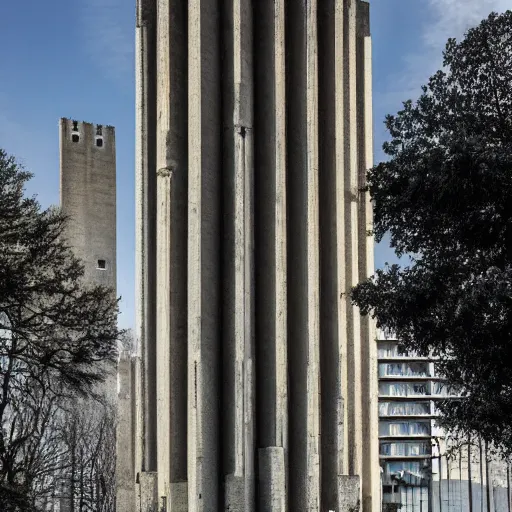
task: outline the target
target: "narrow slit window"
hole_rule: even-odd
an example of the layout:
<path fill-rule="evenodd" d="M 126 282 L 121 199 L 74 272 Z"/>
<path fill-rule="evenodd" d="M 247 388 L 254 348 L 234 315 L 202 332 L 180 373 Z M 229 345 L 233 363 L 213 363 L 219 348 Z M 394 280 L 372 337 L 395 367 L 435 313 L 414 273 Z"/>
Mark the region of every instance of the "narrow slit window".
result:
<path fill-rule="evenodd" d="M 77 134 L 72 134 L 72 142 L 77 143 L 79 142 L 79 135 Z"/>
<path fill-rule="evenodd" d="M 107 269 L 106 268 L 106 260 L 102 259 L 99 259 L 97 262 L 97 268 L 103 270 Z"/>

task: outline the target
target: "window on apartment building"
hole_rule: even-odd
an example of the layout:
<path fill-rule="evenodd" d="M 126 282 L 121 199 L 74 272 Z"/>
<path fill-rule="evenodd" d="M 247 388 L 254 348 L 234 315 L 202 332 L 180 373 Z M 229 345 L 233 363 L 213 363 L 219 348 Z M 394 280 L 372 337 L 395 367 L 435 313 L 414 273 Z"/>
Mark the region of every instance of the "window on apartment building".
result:
<path fill-rule="evenodd" d="M 397 442 L 386 442 L 380 444 L 380 454 L 386 456 L 397 456 L 414 457 L 428 455 L 431 453 L 431 446 L 429 442 L 395 441 Z"/>
<path fill-rule="evenodd" d="M 423 436 L 430 435 L 431 431 L 430 423 L 426 422 L 414 421 L 388 422 L 382 420 L 379 424 L 379 435 L 384 436 Z"/>
<path fill-rule="evenodd" d="M 431 414 L 430 409 L 430 402 L 379 402 L 379 416 L 406 416 L 427 415 Z"/>
<path fill-rule="evenodd" d="M 395 376 L 406 377 L 410 376 L 415 377 L 424 377 L 429 376 L 429 370 L 428 363 L 424 362 L 408 362 L 406 363 L 383 363 L 379 364 L 379 377 Z"/>
<path fill-rule="evenodd" d="M 379 382 L 379 394 L 385 396 L 398 396 L 402 397 L 411 396 L 420 396 L 429 394 L 427 382 L 421 382 L 417 383 L 413 382 Z"/>

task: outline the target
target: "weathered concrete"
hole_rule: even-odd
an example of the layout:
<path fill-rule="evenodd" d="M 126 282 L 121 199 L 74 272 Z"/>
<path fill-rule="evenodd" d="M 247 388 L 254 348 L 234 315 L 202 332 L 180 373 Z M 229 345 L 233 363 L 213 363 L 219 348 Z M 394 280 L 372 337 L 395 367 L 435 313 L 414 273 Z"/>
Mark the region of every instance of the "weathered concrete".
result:
<path fill-rule="evenodd" d="M 346 473 L 348 468 L 346 461 L 346 409 L 343 395 L 347 396 L 347 347 L 345 331 L 347 316 L 343 298 L 347 292 L 345 281 L 345 214 L 344 173 L 339 171 L 344 167 L 344 73 L 344 48 L 334 42 L 343 39 L 345 9 L 336 0 L 323 2 L 319 15 L 319 137 L 322 142 L 319 155 L 320 220 L 322 248 L 321 255 L 321 302 L 320 306 L 321 346 L 321 381 L 322 413 L 321 420 L 322 504 L 328 510 L 337 510 L 339 498 L 339 489 L 338 475 Z"/>
<path fill-rule="evenodd" d="M 286 512 L 287 508 L 286 491 L 286 478 L 285 451 L 283 447 L 270 447 L 259 449 L 258 455 L 259 467 L 259 492 L 258 510 L 261 512 Z"/>
<path fill-rule="evenodd" d="M 136 128 L 138 135 L 136 139 L 135 171 L 136 217 L 136 290 L 136 332 L 140 362 L 140 375 L 139 416 L 141 420 L 137 427 L 138 451 L 138 467 L 145 471 L 156 471 L 157 467 L 156 441 L 157 437 L 156 398 L 156 303 L 156 112 L 156 89 L 157 85 L 156 56 L 156 25 L 157 13 L 156 0 L 137 0 L 136 47 Z"/>
<path fill-rule="evenodd" d="M 89 123 L 62 118 L 59 123 L 60 141 L 60 200 L 62 212 L 69 218 L 64 234 L 67 242 L 84 266 L 84 285 L 100 285 L 110 288 L 114 298 L 116 293 L 116 160 L 115 129 L 111 126 L 96 125 Z M 130 361 L 128 359 L 120 377 L 124 386 L 123 394 L 120 398 L 120 451 L 124 447 L 117 466 L 119 489 L 123 489 L 120 498 L 127 512 L 133 510 L 135 493 L 133 474 L 135 463 L 134 457 L 135 443 L 132 434 L 133 413 L 135 406 L 132 400 L 135 394 Z M 116 364 L 107 362 L 102 368 L 105 380 L 94 389 L 113 406 L 117 399 Z M 60 504 L 61 512 L 70 511 L 71 501 L 66 495 L 71 487 L 69 481 L 62 484 L 64 489 Z M 102 414 L 102 406 L 97 402 L 83 399 L 82 404 L 93 414 Z"/>
<path fill-rule="evenodd" d="M 157 211 L 157 242 L 156 269 L 158 280 L 156 303 L 156 313 L 157 439 L 167 440 L 159 445 L 157 451 L 158 486 L 160 496 L 166 496 L 171 504 L 174 500 L 170 492 L 173 484 L 187 481 L 187 421 L 187 369 L 184 363 L 187 356 L 187 145 L 186 33 L 186 10 L 182 1 L 157 1 L 157 135 L 156 139 Z"/>
<path fill-rule="evenodd" d="M 318 141 L 317 39 L 316 1 L 290 3 L 287 7 L 286 28 L 287 108 L 288 224 L 288 338 L 294 342 L 288 344 L 290 406 L 289 457 L 289 508 L 295 511 L 320 511 L 320 374 L 319 349 L 320 341 L 319 252 Z"/>
<path fill-rule="evenodd" d="M 246 495 L 245 485 L 246 479 L 242 476 L 227 475 L 225 479 L 224 506 L 224 511 L 229 512 L 235 512 L 247 510 L 245 506 L 245 493 Z M 254 504 L 250 503 L 251 509 Z"/>
<path fill-rule="evenodd" d="M 113 127 L 94 124 L 62 118 L 60 122 L 60 202 L 63 213 L 70 218 L 66 230 L 66 238 L 76 256 L 82 260 L 85 268 L 84 279 L 87 283 L 104 285 L 116 290 L 116 164 L 115 131 Z M 96 140 L 101 140 L 103 146 L 97 147 Z"/>
<path fill-rule="evenodd" d="M 225 483 L 225 510 L 254 510 L 254 379 L 254 334 L 253 201 L 253 165 L 252 24 L 252 12 L 249 0 L 229 0 L 224 3 L 222 23 L 224 48 L 223 71 L 223 218 L 224 243 L 223 260 L 223 376 L 222 409 L 225 416 L 223 427 L 223 474 L 227 475 Z"/>
<path fill-rule="evenodd" d="M 369 195 L 359 192 L 366 182 L 366 171 L 373 166 L 373 135 L 372 98 L 372 52 L 370 32 L 370 5 L 361 1 L 357 6 L 357 61 L 358 73 L 357 77 L 359 90 L 358 101 L 358 130 L 359 152 L 358 175 L 359 199 L 359 223 L 358 227 L 359 239 L 358 243 L 360 264 L 358 280 L 362 281 L 374 273 L 374 247 L 373 228 L 373 212 Z M 375 463 L 379 456 L 379 445 L 376 430 L 378 423 L 378 363 L 375 325 L 369 316 L 361 318 L 361 393 L 363 397 L 361 414 L 362 418 L 362 430 L 365 446 L 362 450 L 361 491 L 363 510 L 375 510 L 379 505 L 381 489 L 380 484 L 380 470 Z M 359 316 L 358 310 L 354 313 Z"/>
<path fill-rule="evenodd" d="M 345 170 L 345 280 L 346 291 L 343 296 L 345 303 L 347 319 L 346 341 L 347 347 L 347 387 L 344 393 L 347 401 L 347 437 L 346 444 L 348 456 L 348 475 L 360 475 L 362 470 L 362 424 L 361 409 L 362 405 L 361 382 L 361 336 L 359 311 L 350 303 L 349 292 L 358 281 L 360 263 L 358 242 L 361 234 L 358 215 L 360 194 L 359 171 L 358 163 L 359 157 L 358 124 L 357 109 L 358 92 L 363 93 L 358 87 L 357 74 L 357 2 L 351 1 L 344 5 L 344 29 L 346 42 L 344 60 L 344 102 L 345 146 L 344 150 Z"/>
<path fill-rule="evenodd" d="M 133 385 L 133 373 L 134 367 L 129 353 L 122 353 L 118 363 L 118 377 L 119 381 L 118 406 L 118 420 L 116 444 L 117 457 L 116 458 L 116 506 L 119 510 L 130 512 L 135 510 L 135 497 L 134 450 L 136 445 L 134 437 L 134 419 L 132 412 L 134 405 L 134 397 L 132 394 L 135 389 Z"/>
<path fill-rule="evenodd" d="M 219 443 L 219 395 L 220 375 L 219 371 L 220 335 L 220 262 L 221 139 L 219 133 L 221 123 L 220 55 L 219 50 L 220 32 L 219 7 L 215 0 L 189 0 L 188 5 L 188 153 L 189 164 L 188 203 L 188 430 L 188 454 L 189 512 L 216 511 L 219 501 L 220 462 Z"/>
<path fill-rule="evenodd" d="M 158 502 L 157 473 L 155 472 L 142 472 L 138 474 L 138 479 L 136 503 L 136 508 L 137 512 L 159 512 Z"/>
<path fill-rule="evenodd" d="M 170 511 L 175 512 L 188 512 L 188 486 L 187 482 L 176 482 L 170 484 Z"/>
<path fill-rule="evenodd" d="M 338 477 L 339 481 L 339 503 L 337 511 L 342 512 L 358 512 L 361 510 L 360 493 L 360 480 L 359 476 L 347 476 L 341 475 Z M 380 504 L 377 508 L 379 511 Z"/>
<path fill-rule="evenodd" d="M 370 320 L 362 319 L 347 297 L 352 286 L 372 271 L 371 206 L 362 188 L 366 168 L 371 165 L 371 96 L 370 51 L 367 5 L 358 0 L 334 0 L 286 3 L 282 0 L 139 0 L 149 11 L 157 6 L 155 19 L 138 27 L 139 66 L 148 63 L 138 81 L 140 158 L 138 183 L 150 183 L 150 176 L 155 176 L 156 192 L 140 186 L 138 219 L 139 278 L 142 349 L 141 422 L 136 439 L 143 444 L 141 463 L 148 464 L 154 455 L 158 462 L 158 500 L 179 508 L 177 495 L 187 488 L 187 511 L 241 510 L 304 511 L 339 510 L 349 486 L 368 512 L 378 511 L 379 478 L 377 444 L 375 347 Z M 158 290 L 151 300 L 146 284 L 153 269 Z M 156 250 L 149 248 L 151 216 L 155 215 Z M 361 475 L 362 489 L 350 478 L 340 486 L 340 475 Z M 156 350 L 147 331 L 156 314 Z M 148 137 L 150 126 L 156 134 L 152 143 Z M 156 58 L 156 72 L 148 65 Z M 156 369 L 149 368 L 154 354 Z"/>
<path fill-rule="evenodd" d="M 286 461 L 288 450 L 288 394 L 287 323 L 287 222 L 286 152 L 285 23 L 284 1 L 267 0 L 254 3 L 254 56 L 255 104 L 259 106 L 255 111 L 255 160 L 255 279 L 256 371 L 258 386 L 256 395 L 257 425 L 259 444 L 260 483 L 263 494 L 273 492 L 273 503 L 282 504 L 282 508 L 264 510 L 281 510 L 287 508 L 286 484 L 288 477 L 288 465 Z M 268 465 L 260 458 L 266 455 L 267 446 L 281 454 L 278 469 L 262 471 Z"/>

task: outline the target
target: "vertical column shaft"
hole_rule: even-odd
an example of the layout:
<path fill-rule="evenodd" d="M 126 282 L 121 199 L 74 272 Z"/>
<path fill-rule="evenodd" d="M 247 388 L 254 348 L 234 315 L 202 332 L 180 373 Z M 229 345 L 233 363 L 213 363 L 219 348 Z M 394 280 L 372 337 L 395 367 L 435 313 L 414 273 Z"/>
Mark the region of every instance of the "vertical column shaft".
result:
<path fill-rule="evenodd" d="M 189 512 L 216 511 L 219 506 L 219 448 L 218 401 L 219 397 L 220 275 L 220 211 L 221 155 L 219 126 L 222 126 L 220 102 L 219 6 L 217 0 L 188 0 L 188 67 L 189 129 L 188 134 L 189 168 L 188 227 L 188 456 Z"/>
<path fill-rule="evenodd" d="M 187 396 L 185 359 L 187 353 L 186 322 L 187 300 L 187 255 L 186 250 L 187 220 L 187 128 L 186 3 L 182 0 L 159 0 L 158 5 L 157 86 L 158 108 L 157 137 L 157 269 L 158 275 L 157 312 L 157 408 L 158 460 L 158 487 L 160 496 L 166 496 L 172 502 L 171 487 L 173 483 L 186 481 L 187 476 L 186 429 L 186 404 Z"/>
<path fill-rule="evenodd" d="M 144 57 L 142 27 L 137 23 L 135 48 L 135 95 L 136 99 L 135 120 L 137 134 L 135 152 L 135 191 L 136 229 L 135 244 L 136 248 L 135 261 L 136 273 L 135 277 L 136 319 L 135 334 L 137 342 L 137 351 L 139 371 L 143 369 L 142 359 L 145 353 L 145 341 L 144 334 L 145 326 L 144 305 L 145 269 L 144 261 L 146 257 L 145 253 L 144 220 L 146 216 L 144 187 L 145 177 L 143 162 L 142 138 L 144 110 L 144 90 L 143 67 Z M 136 444 L 135 448 L 137 469 L 142 468 L 145 449 L 145 437 L 144 433 L 146 426 L 145 415 L 146 403 L 142 398 L 144 394 L 143 376 L 140 371 L 137 381 L 136 399 L 137 399 L 135 415 L 136 425 Z"/>
<path fill-rule="evenodd" d="M 366 184 L 366 172 L 373 165 L 372 106 L 372 71 L 369 4 L 360 1 L 358 5 L 357 48 L 358 128 L 359 156 L 359 224 L 358 228 L 359 246 L 359 281 L 366 280 L 374 271 L 374 241 L 371 232 L 373 228 L 373 214 L 369 192 L 361 192 Z M 365 511 L 378 510 L 379 504 L 380 478 L 378 436 L 378 369 L 376 334 L 374 322 L 370 316 L 361 317 L 361 353 L 362 429 L 365 434 L 365 447 L 362 451 L 362 462 L 361 485 L 363 507 Z"/>
<path fill-rule="evenodd" d="M 253 296 L 253 161 L 252 28 L 252 13 L 250 0 L 225 0 L 224 5 L 223 34 L 224 50 L 223 89 L 224 123 L 223 184 L 223 242 L 224 267 L 223 282 L 223 404 L 224 474 L 228 477 L 225 484 L 225 510 L 253 510 L 254 494 L 254 404 L 253 362 L 254 357 Z"/>
<path fill-rule="evenodd" d="M 290 342 L 288 346 L 288 357 L 290 364 L 290 457 L 289 461 L 290 481 L 290 509 L 296 511 L 320 511 L 320 371 L 319 352 L 320 335 L 319 328 L 319 243 L 318 176 L 317 27 L 317 1 L 305 2 L 293 2 L 288 5 L 286 33 L 287 41 L 287 63 L 288 185 L 289 189 L 288 226 L 288 303 L 289 307 L 288 328 Z"/>
<path fill-rule="evenodd" d="M 146 471 L 155 471 L 157 466 L 156 457 L 157 434 L 156 429 L 156 324 L 155 316 L 156 288 L 156 166 L 155 158 L 156 142 L 156 0 L 139 0 L 137 6 L 136 51 L 136 124 L 138 133 L 136 151 L 136 261 L 137 270 L 136 289 L 137 313 L 137 336 L 139 347 L 141 372 L 140 377 L 140 424 L 138 428 L 139 444 L 138 456 L 141 460 L 141 468 Z"/>
<path fill-rule="evenodd" d="M 345 281 L 347 298 L 359 279 L 358 214 L 359 176 L 358 158 L 357 79 L 357 2 L 353 0 L 347 0 L 344 17 L 345 85 L 345 207 L 346 227 L 345 236 L 346 257 L 345 264 L 346 274 Z M 350 475 L 360 475 L 362 470 L 361 457 L 362 443 L 361 398 L 361 335 L 359 310 L 347 300 L 347 367 L 348 387 L 347 391 L 348 449 L 348 470 Z"/>
<path fill-rule="evenodd" d="M 118 363 L 118 377 L 119 381 L 118 406 L 118 422 L 116 443 L 117 447 L 116 468 L 116 502 L 118 506 L 127 512 L 134 512 L 135 501 L 134 474 L 134 440 L 132 406 L 133 404 L 133 387 L 132 382 L 133 376 L 132 361 L 128 353 L 123 352 Z"/>
<path fill-rule="evenodd" d="M 343 60 L 343 28 L 344 0 L 327 0 L 319 9 L 319 137 L 322 142 L 320 146 L 319 182 L 320 188 L 321 291 L 321 384 L 322 406 L 321 420 L 322 434 L 322 510 L 339 510 L 342 497 L 339 476 L 347 472 L 347 466 L 344 460 L 347 429 L 345 423 L 346 408 L 343 393 L 347 391 L 346 330 L 345 246 L 344 136 L 344 97 L 343 82 L 345 70 Z"/>
<path fill-rule="evenodd" d="M 285 12 L 283 0 L 262 0 L 254 3 L 254 27 L 255 153 L 255 273 L 257 376 L 257 423 L 259 454 L 259 471 L 260 510 L 287 511 L 287 494 L 286 490 L 288 443 L 288 380 L 287 347 L 287 252 L 286 132 L 285 35 Z"/>

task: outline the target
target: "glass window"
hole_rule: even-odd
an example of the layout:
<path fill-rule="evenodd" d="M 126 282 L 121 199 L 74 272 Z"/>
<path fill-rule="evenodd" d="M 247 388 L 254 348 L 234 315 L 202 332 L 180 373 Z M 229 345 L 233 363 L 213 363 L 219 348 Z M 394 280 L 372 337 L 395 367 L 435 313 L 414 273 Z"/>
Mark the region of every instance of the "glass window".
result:
<path fill-rule="evenodd" d="M 382 416 L 392 416 L 425 415 L 430 415 L 430 402 L 379 402 L 379 414 Z"/>

